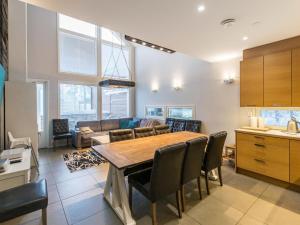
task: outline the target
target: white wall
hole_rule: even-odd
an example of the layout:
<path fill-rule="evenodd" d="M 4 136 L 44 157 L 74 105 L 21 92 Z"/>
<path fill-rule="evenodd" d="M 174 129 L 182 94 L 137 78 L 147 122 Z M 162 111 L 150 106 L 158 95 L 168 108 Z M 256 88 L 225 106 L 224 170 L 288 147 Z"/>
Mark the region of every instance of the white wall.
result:
<path fill-rule="evenodd" d="M 136 47 L 136 108 L 137 116 L 144 117 L 144 109 L 145 105 L 195 105 L 196 109 L 196 119 L 203 121 L 202 132 L 209 133 L 224 130 L 228 131 L 229 135 L 227 141 L 229 143 L 235 143 L 234 130 L 247 122 L 247 112 L 239 107 L 239 81 L 237 80 L 234 84 L 226 85 L 223 81 L 225 73 L 235 74 L 239 79 L 239 60 L 235 60 L 222 63 L 212 64 L 178 53 L 172 54 L 168 54 L 148 48 L 142 47 Z M 182 90 L 176 91 L 172 87 L 174 82 L 182 82 Z M 158 92 L 152 92 L 151 87 L 153 83 L 159 86 Z"/>

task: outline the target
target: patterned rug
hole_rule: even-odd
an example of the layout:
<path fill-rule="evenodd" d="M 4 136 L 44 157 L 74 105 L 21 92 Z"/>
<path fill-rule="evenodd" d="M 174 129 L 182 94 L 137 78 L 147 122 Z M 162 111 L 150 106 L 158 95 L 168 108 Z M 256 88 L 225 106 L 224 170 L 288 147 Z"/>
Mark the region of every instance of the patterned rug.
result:
<path fill-rule="evenodd" d="M 88 168 L 95 166 L 99 166 L 101 164 L 106 162 L 106 160 L 100 156 L 100 155 L 95 152 L 91 150 L 83 150 L 81 151 L 77 151 L 72 153 L 68 153 L 63 155 L 63 158 L 70 172 L 73 172 Z"/>

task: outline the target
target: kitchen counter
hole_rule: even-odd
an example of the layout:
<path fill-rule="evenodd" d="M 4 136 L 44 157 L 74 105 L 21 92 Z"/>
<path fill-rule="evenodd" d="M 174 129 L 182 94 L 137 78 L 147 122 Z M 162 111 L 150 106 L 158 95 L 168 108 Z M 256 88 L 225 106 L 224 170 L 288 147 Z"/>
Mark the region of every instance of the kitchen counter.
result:
<path fill-rule="evenodd" d="M 275 137 L 282 138 L 293 139 L 300 140 L 300 133 L 294 134 L 290 133 L 286 133 L 279 130 L 275 130 L 261 131 L 253 130 L 242 128 L 234 130 L 237 132 L 244 133 L 245 133 L 261 135 Z"/>

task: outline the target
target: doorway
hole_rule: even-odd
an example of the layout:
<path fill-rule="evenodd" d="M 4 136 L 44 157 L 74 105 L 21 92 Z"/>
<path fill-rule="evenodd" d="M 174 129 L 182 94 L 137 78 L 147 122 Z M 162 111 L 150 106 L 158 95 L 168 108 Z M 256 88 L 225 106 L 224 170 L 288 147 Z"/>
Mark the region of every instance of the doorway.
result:
<path fill-rule="evenodd" d="M 39 149 L 42 148 L 46 148 L 48 147 L 49 139 L 48 119 L 48 115 L 47 88 L 47 82 L 38 82 L 36 83 L 37 103 L 37 114 L 38 134 L 38 145 Z"/>

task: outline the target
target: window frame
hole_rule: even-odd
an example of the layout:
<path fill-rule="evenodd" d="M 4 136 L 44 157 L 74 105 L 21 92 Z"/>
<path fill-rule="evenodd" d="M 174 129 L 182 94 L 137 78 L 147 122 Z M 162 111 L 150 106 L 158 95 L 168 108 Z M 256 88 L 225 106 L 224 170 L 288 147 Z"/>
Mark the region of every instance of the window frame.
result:
<path fill-rule="evenodd" d="M 96 37 L 93 37 L 83 34 L 72 31 L 62 28 L 60 28 L 60 17 L 59 19 L 60 13 L 57 13 L 57 52 L 58 66 L 57 71 L 58 69 L 58 74 L 77 75 L 81 76 L 94 77 L 98 77 L 99 75 L 99 28 L 96 24 L 95 27 Z M 60 55 L 61 47 L 60 34 L 61 32 L 82 38 L 83 38 L 95 41 L 96 63 L 96 74 L 92 74 L 76 72 L 68 71 L 61 71 L 61 59 Z M 101 55 L 101 47 L 100 49 L 100 57 Z M 101 61 L 101 56 L 100 59 Z"/>
<path fill-rule="evenodd" d="M 97 92 L 96 93 L 97 100 L 96 113 L 97 117 L 96 120 L 98 120 L 102 117 L 99 116 L 99 107 L 101 103 L 100 101 L 100 104 L 98 100 L 99 98 L 99 92 L 102 92 L 98 90 L 100 89 L 98 85 L 92 83 L 76 81 L 71 81 L 59 80 L 58 83 L 58 88 L 57 86 L 58 92 L 58 118 L 61 118 L 61 92 L 60 88 L 61 84 L 77 85 L 86 86 L 91 86 L 96 87 Z"/>

